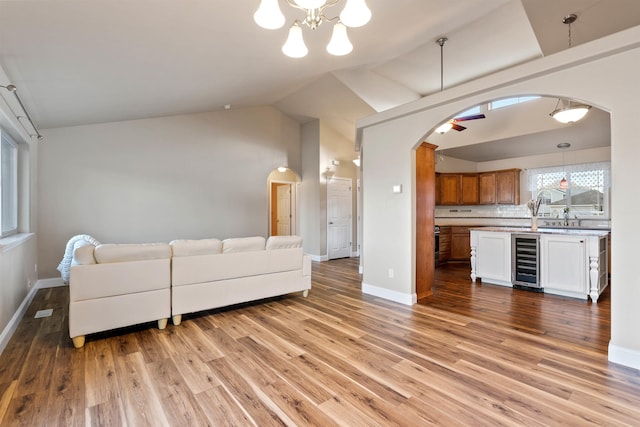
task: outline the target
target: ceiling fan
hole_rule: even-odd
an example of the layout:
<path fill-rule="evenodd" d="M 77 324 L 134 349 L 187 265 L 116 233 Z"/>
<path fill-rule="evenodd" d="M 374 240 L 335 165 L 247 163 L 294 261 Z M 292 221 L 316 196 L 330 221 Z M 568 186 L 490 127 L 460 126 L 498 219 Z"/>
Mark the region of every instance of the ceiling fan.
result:
<path fill-rule="evenodd" d="M 487 116 L 481 113 L 479 114 L 473 114 L 462 116 L 455 117 L 447 122 L 439 126 L 436 130 L 436 132 L 443 134 L 447 132 L 448 130 L 453 129 L 457 131 L 462 131 L 468 128 L 457 123 L 459 122 L 479 119 L 483 119 Z M 449 39 L 445 37 L 442 37 L 436 40 L 436 42 L 440 47 L 441 58 L 441 80 L 440 91 L 443 91 L 443 48 L 445 44 Z"/>

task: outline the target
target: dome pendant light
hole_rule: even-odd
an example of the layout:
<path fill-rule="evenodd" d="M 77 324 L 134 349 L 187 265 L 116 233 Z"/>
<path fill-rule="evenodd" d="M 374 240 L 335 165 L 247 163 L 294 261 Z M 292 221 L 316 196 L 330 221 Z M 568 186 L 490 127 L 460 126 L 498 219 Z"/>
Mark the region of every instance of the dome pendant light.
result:
<path fill-rule="evenodd" d="M 574 103 L 570 100 L 564 105 L 559 108 L 560 103 L 564 104 L 566 103 L 559 98 L 555 109 L 549 115 L 559 122 L 565 124 L 571 124 L 576 122 L 585 117 L 591 107 L 591 106 L 584 104 Z M 571 24 L 577 20 L 577 15 L 571 14 L 564 17 L 562 21 L 564 24 L 568 25 L 568 43 L 570 49 L 572 46 L 572 41 Z"/>

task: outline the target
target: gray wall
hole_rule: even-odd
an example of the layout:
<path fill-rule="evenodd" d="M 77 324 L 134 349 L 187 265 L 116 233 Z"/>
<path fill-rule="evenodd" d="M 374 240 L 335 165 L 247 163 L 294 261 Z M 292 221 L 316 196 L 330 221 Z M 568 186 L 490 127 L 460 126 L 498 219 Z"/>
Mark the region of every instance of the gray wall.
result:
<path fill-rule="evenodd" d="M 272 107 L 251 108 L 46 130 L 47 139 L 40 150 L 38 200 L 39 206 L 38 227 L 39 278 L 59 277 L 56 267 L 63 255 L 66 243 L 71 236 L 78 234 L 90 234 L 100 241 L 118 243 L 168 241 L 181 238 L 232 237 L 259 235 L 266 236 L 268 232 L 268 176 L 273 169 L 284 164 L 297 171 L 301 170 L 300 154 L 300 125 Z"/>
<path fill-rule="evenodd" d="M 319 120 L 314 120 L 304 124 L 301 128 L 302 164 L 302 169 L 299 200 L 300 200 L 300 232 L 304 239 L 304 252 L 317 257 L 327 252 L 322 246 L 320 224 L 321 220 L 320 213 L 321 208 L 320 181 L 320 127 Z M 326 242 L 324 246 L 326 249 Z"/>

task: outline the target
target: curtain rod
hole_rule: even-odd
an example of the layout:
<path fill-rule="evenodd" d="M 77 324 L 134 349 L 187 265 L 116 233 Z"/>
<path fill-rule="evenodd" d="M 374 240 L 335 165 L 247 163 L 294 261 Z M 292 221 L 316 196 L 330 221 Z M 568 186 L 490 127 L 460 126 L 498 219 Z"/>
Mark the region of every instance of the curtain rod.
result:
<path fill-rule="evenodd" d="M 36 136 L 38 140 L 42 140 L 45 138 L 40 133 L 29 114 L 17 93 L 17 88 L 14 84 L 10 84 L 5 86 L 0 85 L 0 88 L 4 88 L 13 93 L 20 106 L 29 122 L 36 133 L 35 137 Z M 18 120 L 24 116 L 18 116 L 12 111 Z M 35 135 L 29 135 L 32 137 Z"/>

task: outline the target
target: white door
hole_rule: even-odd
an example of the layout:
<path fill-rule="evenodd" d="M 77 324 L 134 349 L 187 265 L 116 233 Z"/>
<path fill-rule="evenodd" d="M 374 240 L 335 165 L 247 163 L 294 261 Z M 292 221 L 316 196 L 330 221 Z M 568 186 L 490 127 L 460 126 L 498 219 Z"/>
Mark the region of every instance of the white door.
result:
<path fill-rule="evenodd" d="M 329 180 L 327 187 L 327 236 L 328 258 L 331 259 L 342 258 L 351 256 L 351 243 L 352 195 L 352 179 L 334 177 Z"/>
<path fill-rule="evenodd" d="M 291 235 L 291 184 L 287 185 L 279 185 L 277 188 L 277 235 L 282 236 Z"/>

